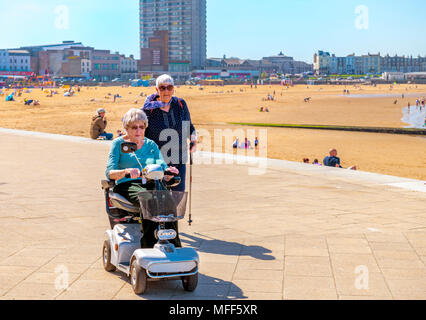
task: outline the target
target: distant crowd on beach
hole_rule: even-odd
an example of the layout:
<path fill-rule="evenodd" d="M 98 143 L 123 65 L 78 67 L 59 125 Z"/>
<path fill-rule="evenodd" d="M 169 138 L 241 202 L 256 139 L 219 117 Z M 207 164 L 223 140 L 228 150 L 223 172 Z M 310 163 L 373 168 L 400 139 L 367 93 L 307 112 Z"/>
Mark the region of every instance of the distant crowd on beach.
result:
<path fill-rule="evenodd" d="M 410 102 L 408 102 L 407 106 L 408 107 L 404 109 L 404 115 L 402 119 L 402 121 L 408 123 L 412 126 L 418 128 L 426 128 L 426 101 L 425 97 L 417 98 L 415 102 L 415 106 L 411 106 Z"/>
<path fill-rule="evenodd" d="M 240 141 L 238 137 L 237 137 L 235 141 L 233 143 L 233 148 L 236 149 L 253 149 L 253 145 L 250 140 L 247 139 L 249 138 L 245 138 L 240 144 Z M 258 148 L 259 144 L 259 142 L 258 137 L 255 137 L 254 144 L 254 148 Z"/>

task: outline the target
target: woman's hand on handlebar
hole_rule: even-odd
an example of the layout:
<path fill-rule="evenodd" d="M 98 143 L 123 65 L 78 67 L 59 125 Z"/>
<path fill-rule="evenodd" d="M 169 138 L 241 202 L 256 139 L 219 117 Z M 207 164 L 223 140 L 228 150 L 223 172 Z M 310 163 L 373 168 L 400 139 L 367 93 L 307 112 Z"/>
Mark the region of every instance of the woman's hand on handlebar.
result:
<path fill-rule="evenodd" d="M 137 179 L 141 177 L 141 171 L 139 169 L 133 168 L 128 168 L 130 169 L 125 169 L 125 175 L 128 179 L 130 176 L 130 179 Z"/>
<path fill-rule="evenodd" d="M 179 175 L 179 170 L 177 168 L 173 167 L 169 167 L 166 171 L 166 174 L 168 173 L 167 172 L 173 173 L 175 176 Z M 166 182 L 167 180 L 167 182 L 171 180 L 174 176 L 171 175 L 165 175 L 165 177 L 164 178 Z"/>

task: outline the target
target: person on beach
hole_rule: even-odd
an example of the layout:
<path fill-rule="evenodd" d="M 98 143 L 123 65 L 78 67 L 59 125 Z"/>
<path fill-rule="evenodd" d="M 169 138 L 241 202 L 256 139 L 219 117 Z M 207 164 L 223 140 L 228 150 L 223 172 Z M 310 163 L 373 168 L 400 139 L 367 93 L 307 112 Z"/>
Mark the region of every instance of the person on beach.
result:
<path fill-rule="evenodd" d="M 106 133 L 105 131 L 107 124 L 106 113 L 105 109 L 101 108 L 100 108 L 96 111 L 96 115 L 92 118 L 92 120 L 90 128 L 90 134 L 91 138 L 96 140 L 97 139 L 102 138 L 106 140 L 112 140 L 113 138 L 113 134 L 111 133 Z"/>
<path fill-rule="evenodd" d="M 315 165 L 322 166 L 319 162 L 319 160 L 318 159 L 314 159 L 313 163 L 311 164 Z"/>
<path fill-rule="evenodd" d="M 341 158 L 337 157 L 337 151 L 335 148 L 331 148 L 329 152 L 329 156 L 326 156 L 323 161 L 324 166 L 340 168 L 343 168 L 340 163 L 340 159 Z M 353 170 L 357 170 L 356 166 L 353 166 L 347 169 Z"/>
<path fill-rule="evenodd" d="M 24 104 L 27 105 L 31 105 L 32 104 L 34 100 L 25 98 L 24 100 Z"/>
<path fill-rule="evenodd" d="M 239 147 L 239 138 L 237 137 L 235 141 L 233 143 L 233 148 L 236 149 Z"/>
<path fill-rule="evenodd" d="M 156 80 L 156 93 L 147 97 L 142 109 L 147 115 L 150 125 L 146 131 L 146 137 L 154 141 L 159 146 L 167 165 L 172 165 L 178 169 L 182 180 L 181 184 L 171 190 L 185 192 L 186 172 L 186 165 L 188 161 L 188 148 L 187 141 L 191 141 L 191 146 L 189 152 L 195 152 L 197 143 L 196 131 L 191 119 L 190 113 L 187 104 L 183 99 L 173 96 L 174 92 L 174 79 L 170 76 L 166 74 L 159 76 Z"/>
<path fill-rule="evenodd" d="M 14 97 L 14 93 L 12 93 L 6 97 L 6 102 L 15 101 Z"/>

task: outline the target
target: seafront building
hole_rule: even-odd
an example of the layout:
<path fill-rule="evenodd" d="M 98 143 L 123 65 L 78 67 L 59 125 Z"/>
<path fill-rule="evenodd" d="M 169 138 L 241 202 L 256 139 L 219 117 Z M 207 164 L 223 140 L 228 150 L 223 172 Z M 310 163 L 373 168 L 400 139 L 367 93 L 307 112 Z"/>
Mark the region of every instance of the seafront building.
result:
<path fill-rule="evenodd" d="M 302 61 L 296 61 L 293 57 L 287 56 L 281 52 L 277 55 L 268 56 L 258 60 L 246 59 L 242 59 L 234 57 L 230 58 L 222 57 L 224 58 L 211 58 L 207 59 L 205 73 L 201 70 L 197 70 L 197 75 L 213 76 L 217 76 L 217 71 L 225 71 L 240 77 L 246 75 L 250 75 L 250 77 L 259 77 L 259 74 L 263 73 L 270 74 L 280 74 L 284 75 L 289 74 L 300 74 L 313 71 L 313 65 Z M 235 73 L 234 71 L 240 71 L 239 73 Z"/>
<path fill-rule="evenodd" d="M 99 50 L 92 47 L 84 46 L 81 42 L 69 41 L 63 41 L 62 43 L 50 45 L 28 46 L 15 49 L 0 50 L 0 77 L 5 78 L 16 77 L 16 78 L 33 76 L 33 74 L 42 75 L 48 75 L 53 78 L 80 79 L 95 79 L 99 81 L 110 81 L 114 79 L 119 79 L 128 80 L 138 78 L 137 62 L 132 54 L 128 57 L 117 52 L 113 53 L 109 50 Z"/>
<path fill-rule="evenodd" d="M 31 72 L 31 63 L 30 54 L 27 50 L 8 49 L 4 50 L 0 50 L 0 71 L 7 72 Z"/>
<path fill-rule="evenodd" d="M 386 72 L 400 72 L 404 73 L 421 72 L 426 71 L 426 57 L 422 57 L 418 56 L 417 58 L 401 56 L 396 56 L 392 57 L 388 55 L 383 57 L 379 54 L 372 54 L 368 53 L 367 55 L 357 56 L 354 54 L 343 57 L 339 57 L 324 51 L 318 51 L 314 56 L 314 69 L 317 74 L 380 74 Z"/>
<path fill-rule="evenodd" d="M 197 68 L 205 67 L 207 47 L 206 36 L 206 0 L 140 0 L 140 41 L 141 57 L 140 68 L 144 71 L 151 71 L 188 72 Z"/>

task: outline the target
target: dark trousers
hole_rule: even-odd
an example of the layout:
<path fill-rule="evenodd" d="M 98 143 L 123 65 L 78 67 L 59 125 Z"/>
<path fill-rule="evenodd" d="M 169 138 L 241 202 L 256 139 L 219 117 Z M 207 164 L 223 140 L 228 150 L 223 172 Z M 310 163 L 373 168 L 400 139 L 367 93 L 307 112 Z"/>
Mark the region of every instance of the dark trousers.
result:
<path fill-rule="evenodd" d="M 181 164 L 173 165 L 175 164 L 171 164 L 168 166 L 176 167 L 179 171 L 179 175 L 181 179 L 181 183 L 177 186 L 173 188 L 172 187 L 172 191 L 185 192 L 186 182 L 186 164 Z"/>
<path fill-rule="evenodd" d="M 142 186 L 141 182 L 135 182 L 132 181 L 124 183 L 115 186 L 113 191 L 123 196 L 135 206 L 140 207 L 138 195 L 141 192 L 145 192 L 148 190 Z M 142 219 L 142 227 L 144 235 L 141 240 L 141 248 L 153 248 L 157 241 L 154 235 L 155 230 L 158 230 L 159 224 L 150 220 Z M 174 229 L 177 233 L 177 237 L 169 242 L 173 243 L 177 247 L 182 247 L 178 231 L 178 221 L 174 222 L 165 223 L 166 229 Z"/>

